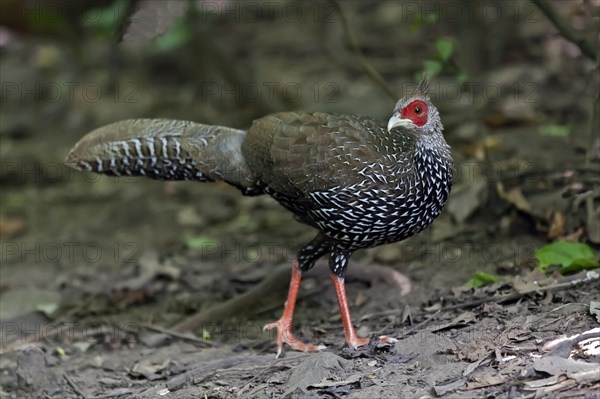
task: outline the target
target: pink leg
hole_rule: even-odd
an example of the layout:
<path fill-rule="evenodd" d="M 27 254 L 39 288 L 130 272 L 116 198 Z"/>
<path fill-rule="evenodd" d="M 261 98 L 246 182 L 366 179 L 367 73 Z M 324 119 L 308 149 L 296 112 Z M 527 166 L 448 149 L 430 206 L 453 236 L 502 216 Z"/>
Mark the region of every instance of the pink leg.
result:
<path fill-rule="evenodd" d="M 344 278 L 336 276 L 334 273 L 330 273 L 330 276 L 336 291 L 343 325 L 345 334 L 345 338 L 346 344 L 355 349 L 361 346 L 369 344 L 370 340 L 367 338 L 358 337 L 352 323 L 345 288 L 345 283 Z M 381 336 L 378 338 L 380 343 L 392 343 L 397 341 L 396 339 L 385 336 Z"/>
<path fill-rule="evenodd" d="M 288 344 L 292 349 L 307 352 L 312 352 L 321 350 L 327 348 L 322 345 L 315 345 L 303 343 L 292 334 L 292 320 L 296 301 L 299 287 L 301 281 L 302 273 L 299 267 L 298 261 L 294 260 L 292 267 L 292 274 L 287 299 L 284 306 L 284 311 L 280 319 L 275 322 L 265 325 L 263 330 L 277 328 L 277 358 L 282 354 L 283 343 Z"/>

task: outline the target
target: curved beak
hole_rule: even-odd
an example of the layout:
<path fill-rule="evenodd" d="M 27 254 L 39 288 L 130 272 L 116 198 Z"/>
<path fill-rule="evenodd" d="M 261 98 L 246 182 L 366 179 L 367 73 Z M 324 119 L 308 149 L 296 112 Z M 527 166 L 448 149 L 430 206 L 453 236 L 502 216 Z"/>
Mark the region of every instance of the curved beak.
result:
<path fill-rule="evenodd" d="M 392 129 L 399 126 L 406 126 L 412 124 L 412 121 L 409 119 L 404 119 L 400 118 L 397 114 L 394 114 L 389 120 L 387 127 L 389 133 Z"/>

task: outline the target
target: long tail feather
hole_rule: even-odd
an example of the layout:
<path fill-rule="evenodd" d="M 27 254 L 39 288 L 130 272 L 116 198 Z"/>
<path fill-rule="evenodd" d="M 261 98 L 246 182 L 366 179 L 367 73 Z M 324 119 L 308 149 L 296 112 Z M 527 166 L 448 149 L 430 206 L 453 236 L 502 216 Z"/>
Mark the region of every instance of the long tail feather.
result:
<path fill-rule="evenodd" d="M 255 180 L 245 161 L 241 152 L 241 144 L 245 136 L 245 131 L 226 127 L 205 125 L 187 121 L 156 119 L 137 119 L 117 122 L 97 129 L 83 137 L 68 154 L 65 160 L 66 165 L 79 170 L 86 170 L 111 175 L 138 175 L 163 180 L 185 180 L 208 181 L 223 180 L 242 189 L 253 187 Z"/>

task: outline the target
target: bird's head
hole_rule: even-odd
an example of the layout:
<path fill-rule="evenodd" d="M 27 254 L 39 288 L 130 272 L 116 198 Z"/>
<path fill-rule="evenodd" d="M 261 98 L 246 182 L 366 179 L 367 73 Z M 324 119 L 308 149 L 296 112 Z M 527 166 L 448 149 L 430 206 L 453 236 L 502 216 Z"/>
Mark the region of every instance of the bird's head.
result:
<path fill-rule="evenodd" d="M 439 114 L 427 94 L 429 86 L 428 78 L 425 75 L 411 95 L 403 97 L 396 104 L 392 116 L 389 120 L 387 128 L 390 134 L 394 128 L 403 127 L 410 132 L 417 134 L 427 135 L 442 132 L 442 126 Z"/>

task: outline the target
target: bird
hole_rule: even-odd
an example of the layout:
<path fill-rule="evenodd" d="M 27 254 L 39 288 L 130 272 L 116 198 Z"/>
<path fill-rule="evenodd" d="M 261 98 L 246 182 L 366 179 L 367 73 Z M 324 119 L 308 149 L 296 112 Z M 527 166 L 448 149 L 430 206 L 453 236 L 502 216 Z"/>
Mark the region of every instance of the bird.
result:
<path fill-rule="evenodd" d="M 277 357 L 281 355 L 285 343 L 293 350 L 309 352 L 323 350 L 325 346 L 302 342 L 292 334 L 292 322 L 298 291 L 303 274 L 314 266 L 319 258 L 328 255 L 331 280 L 336 292 L 346 343 L 349 347 L 358 348 L 369 344 L 371 339 L 358 336 L 351 320 L 344 279 L 350 256 L 355 251 L 404 240 L 427 228 L 441 212 L 448 199 L 452 185 L 453 165 L 451 150 L 444 137 L 440 114 L 428 95 L 429 80 L 424 76 L 414 90 L 397 101 L 387 124 L 367 116 L 316 112 L 279 112 L 254 120 L 249 129 L 245 130 L 180 120 L 156 119 L 136 119 L 117 122 L 99 128 L 84 136 L 67 154 L 65 164 L 75 169 L 117 176 L 144 176 L 160 180 L 223 181 L 237 188 L 246 196 L 269 195 L 293 214 L 297 220 L 317 230 L 315 238 L 301 247 L 292 263 L 291 279 L 282 316 L 276 321 L 265 325 L 265 329 L 276 329 Z M 395 338 L 380 336 L 372 342 L 391 343 Z"/>

